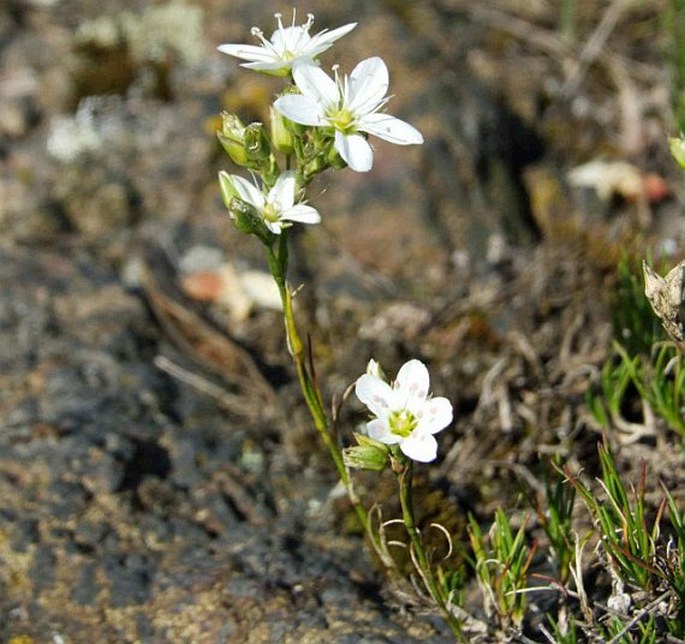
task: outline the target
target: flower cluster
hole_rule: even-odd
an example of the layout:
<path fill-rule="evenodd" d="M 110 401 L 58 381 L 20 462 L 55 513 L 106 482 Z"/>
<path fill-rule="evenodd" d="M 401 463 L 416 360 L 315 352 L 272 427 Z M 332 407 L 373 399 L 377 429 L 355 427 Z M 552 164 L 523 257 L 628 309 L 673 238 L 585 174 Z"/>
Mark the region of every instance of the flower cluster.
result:
<path fill-rule="evenodd" d="M 296 25 L 294 11 L 292 24 L 284 27 L 281 14 L 276 14 L 277 28 L 268 40 L 257 27 L 251 31 L 261 44 L 222 44 L 218 51 L 241 59 L 243 67 L 262 73 L 286 78 L 289 84 L 271 107 L 271 128 L 266 128 L 260 123 L 243 124 L 236 115 L 223 114 L 223 126 L 217 134 L 222 145 L 234 163 L 258 175 L 262 186 L 223 172 L 220 176 L 222 195 L 234 221 L 241 230 L 256 234 L 267 244 L 295 222 L 318 223 L 321 218 L 315 209 L 296 200 L 315 175 L 329 168 L 348 167 L 357 172 L 370 171 L 373 165 L 373 149 L 367 139 L 371 135 L 399 145 L 422 144 L 422 134 L 411 125 L 384 112 L 388 99 L 389 74 L 385 63 L 380 57 L 372 57 L 360 62 L 349 75 L 340 74 L 336 65 L 333 78 L 319 67 L 319 56 L 356 27 L 356 22 L 310 35 L 313 19 L 311 13 L 304 24 Z M 278 153 L 285 155 L 286 172 L 282 172 L 277 157 Z M 256 214 L 262 221 L 242 225 Z"/>
<path fill-rule="evenodd" d="M 271 107 L 271 123 L 268 129 L 261 123 L 243 124 L 236 115 L 222 114 L 222 126 L 217 135 L 222 146 L 234 163 L 253 173 L 252 181 L 224 171 L 218 173 L 222 197 L 236 228 L 243 232 L 257 236 L 273 252 L 274 240 L 295 223 L 316 224 L 322 220 L 319 212 L 304 201 L 305 188 L 315 175 L 329 168 L 347 167 L 365 173 L 373 167 L 373 149 L 368 140 L 369 135 L 400 145 L 423 144 L 422 134 L 410 124 L 386 113 L 384 109 L 388 102 L 389 72 L 381 57 L 370 57 L 358 63 L 349 75 L 343 74 L 334 65 L 332 77 L 320 68 L 318 57 L 338 40 L 356 27 L 356 22 L 310 35 L 313 19 L 311 13 L 304 24 L 296 25 L 294 12 L 292 25 L 284 27 L 281 14 L 276 14 L 277 28 L 268 40 L 257 27 L 252 30 L 260 45 L 226 44 L 219 46 L 220 51 L 245 61 L 242 66 L 258 72 L 287 79 L 289 84 Z M 429 397 L 429 372 L 419 360 L 411 360 L 401 368 L 394 383 L 388 384 L 374 362 L 356 384 L 357 397 L 368 406 L 374 417 L 367 425 L 366 436 L 357 435 L 358 446 L 347 451 L 348 465 L 377 469 L 385 467 L 390 453 L 399 458 L 400 452 L 415 461 L 430 462 L 437 457 L 437 443 L 434 436 L 452 421 L 452 406 L 446 398 Z M 281 170 L 277 155 L 285 156 L 285 170 Z M 285 267 L 286 256 L 280 256 L 280 261 Z M 387 446 L 397 446 L 397 452 Z"/>

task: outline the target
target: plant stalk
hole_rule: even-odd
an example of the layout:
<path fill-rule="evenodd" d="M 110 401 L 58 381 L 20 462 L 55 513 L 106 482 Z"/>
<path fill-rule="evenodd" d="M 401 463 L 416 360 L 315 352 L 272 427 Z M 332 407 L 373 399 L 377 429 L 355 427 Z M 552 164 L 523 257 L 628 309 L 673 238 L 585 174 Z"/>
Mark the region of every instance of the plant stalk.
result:
<path fill-rule="evenodd" d="M 350 501 L 365 533 L 368 533 L 369 520 L 368 514 L 354 488 L 349 471 L 343 461 L 342 455 L 329 428 L 329 423 L 320 392 L 307 370 L 305 350 L 297 328 L 293 306 L 293 294 L 286 281 L 288 258 L 287 230 L 283 230 L 279 237 L 277 249 L 272 246 L 266 246 L 268 263 L 273 277 L 278 287 L 283 309 L 283 317 L 288 351 L 296 368 L 299 384 L 315 427 L 330 455 L 348 495 Z"/>
<path fill-rule="evenodd" d="M 406 530 L 410 541 L 410 547 L 413 554 L 412 560 L 428 592 L 437 605 L 442 615 L 453 634 L 458 641 L 466 641 L 460 623 L 448 608 L 448 600 L 443 590 L 437 582 L 430 565 L 419 531 L 416 526 L 413 505 L 412 489 L 413 469 L 413 462 L 401 456 L 401 460 L 393 462 L 393 470 L 397 476 L 403 521 Z"/>

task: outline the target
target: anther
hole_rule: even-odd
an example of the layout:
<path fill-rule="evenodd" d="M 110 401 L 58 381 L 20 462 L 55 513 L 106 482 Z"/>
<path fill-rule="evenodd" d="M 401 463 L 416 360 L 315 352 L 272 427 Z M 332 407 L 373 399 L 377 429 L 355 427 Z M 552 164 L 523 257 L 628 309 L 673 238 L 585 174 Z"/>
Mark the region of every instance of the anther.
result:
<path fill-rule="evenodd" d="M 276 18 L 279 32 L 284 32 L 284 28 L 282 22 L 282 14 L 280 13 L 275 13 L 274 16 Z"/>
<path fill-rule="evenodd" d="M 254 26 L 251 30 L 251 34 L 262 42 L 263 46 L 273 49 L 273 47 L 269 41 L 265 38 L 262 30 Z"/>

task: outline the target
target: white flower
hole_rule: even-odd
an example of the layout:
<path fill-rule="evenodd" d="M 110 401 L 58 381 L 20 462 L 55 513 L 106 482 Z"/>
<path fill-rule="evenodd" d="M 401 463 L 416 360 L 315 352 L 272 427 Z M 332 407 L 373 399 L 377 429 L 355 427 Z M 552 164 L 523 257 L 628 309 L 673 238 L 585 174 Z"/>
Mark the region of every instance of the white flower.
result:
<path fill-rule="evenodd" d="M 362 172 L 369 171 L 373 163 L 373 150 L 362 133 L 371 134 L 390 142 L 401 145 L 420 144 L 424 142 L 421 133 L 408 123 L 380 111 L 390 98 L 386 96 L 389 82 L 387 66 L 380 57 L 372 57 L 362 61 L 355 67 L 350 76 L 345 75 L 342 80 L 336 72 L 335 81 L 317 66 L 300 66 L 293 69 L 293 77 L 301 95 L 289 94 L 282 96 L 274 103 L 274 107 L 290 120 L 303 125 L 334 128 L 335 133 L 334 147 L 352 170 Z"/>
<path fill-rule="evenodd" d="M 261 46 L 237 44 L 225 44 L 218 47 L 219 51 L 248 61 L 241 66 L 276 76 L 285 76 L 299 64 L 313 65 L 317 56 L 326 50 L 337 40 L 351 31 L 358 23 L 351 23 L 331 31 L 325 29 L 314 36 L 308 35 L 315 16 L 309 13 L 307 22 L 300 26 L 295 26 L 295 12 L 293 12 L 293 25 L 284 29 L 280 13 L 275 14 L 279 26 L 268 41 L 262 31 L 254 26 L 251 33 L 262 42 Z"/>
<path fill-rule="evenodd" d="M 402 452 L 411 459 L 421 462 L 431 462 L 437 457 L 437 442 L 433 435 L 445 428 L 451 423 L 453 415 L 451 403 L 445 397 L 429 397 L 429 376 L 427 368 L 421 361 L 414 359 L 404 364 L 399 371 L 396 379 L 392 386 L 377 376 L 367 372 L 358 379 L 355 388 L 356 395 L 369 409 L 376 418 L 367 423 L 367 432 L 370 437 L 385 444 L 398 444 Z"/>
<path fill-rule="evenodd" d="M 239 199 L 255 208 L 269 230 L 275 234 L 280 234 L 283 228 L 289 226 L 289 222 L 298 222 L 308 224 L 315 224 L 320 222 L 321 218 L 317 210 L 310 206 L 300 203 L 295 204 L 295 177 L 292 171 L 283 172 L 278 178 L 266 197 L 258 187 L 252 183 L 237 175 L 231 175 L 222 170 L 219 174 L 221 183 L 227 182 L 229 191 L 234 193 Z"/>

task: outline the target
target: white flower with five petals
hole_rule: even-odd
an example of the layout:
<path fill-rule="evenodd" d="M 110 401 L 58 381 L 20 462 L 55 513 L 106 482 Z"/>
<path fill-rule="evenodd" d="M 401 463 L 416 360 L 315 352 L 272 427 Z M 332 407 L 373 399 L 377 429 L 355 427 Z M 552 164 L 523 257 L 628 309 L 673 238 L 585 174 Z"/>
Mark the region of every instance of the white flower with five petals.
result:
<path fill-rule="evenodd" d="M 258 187 L 240 176 L 221 171 L 219 177 L 223 193 L 236 196 L 242 201 L 254 208 L 262 219 L 267 228 L 274 234 L 280 234 L 283 228 L 288 227 L 293 222 L 312 224 L 320 223 L 321 218 L 319 212 L 314 208 L 302 203 L 295 203 L 295 193 L 296 185 L 294 173 L 290 170 L 280 174 L 275 183 L 266 196 Z"/>
<path fill-rule="evenodd" d="M 443 397 L 429 397 L 429 376 L 427 368 L 421 361 L 414 359 L 404 364 L 400 369 L 394 382 L 390 385 L 371 371 L 361 376 L 356 383 L 355 392 L 360 401 L 366 405 L 375 417 L 366 426 L 368 434 L 371 438 L 388 445 L 399 444 L 400 450 L 411 459 L 421 462 L 431 462 L 437 457 L 437 442 L 434 436 L 452 422 L 453 414 L 451 402 Z"/>
<path fill-rule="evenodd" d="M 262 46 L 239 44 L 225 44 L 218 47 L 221 52 L 249 61 L 241 66 L 275 76 L 287 76 L 293 68 L 301 64 L 316 65 L 315 59 L 337 40 L 351 31 L 358 23 L 351 23 L 330 31 L 325 29 L 313 36 L 308 35 L 315 16 L 309 13 L 306 24 L 295 26 L 295 12 L 293 12 L 293 24 L 289 27 L 283 27 L 281 13 L 274 14 L 279 26 L 268 41 L 264 36 L 263 32 L 254 26 L 251 33 L 261 41 Z"/>
<path fill-rule="evenodd" d="M 389 83 L 388 68 L 380 57 L 371 57 L 360 62 L 349 76 L 331 78 L 320 68 L 313 66 L 299 66 L 293 69 L 293 78 L 301 94 L 287 94 L 277 99 L 273 106 L 287 118 L 299 124 L 310 126 L 329 127 L 334 130 L 334 147 L 351 169 L 360 172 L 370 171 L 373 164 L 373 151 L 364 134 L 370 134 L 399 145 L 422 144 L 423 140 L 421 133 L 408 123 L 380 111 L 390 98 L 386 94 Z"/>

